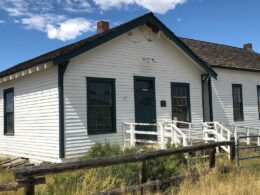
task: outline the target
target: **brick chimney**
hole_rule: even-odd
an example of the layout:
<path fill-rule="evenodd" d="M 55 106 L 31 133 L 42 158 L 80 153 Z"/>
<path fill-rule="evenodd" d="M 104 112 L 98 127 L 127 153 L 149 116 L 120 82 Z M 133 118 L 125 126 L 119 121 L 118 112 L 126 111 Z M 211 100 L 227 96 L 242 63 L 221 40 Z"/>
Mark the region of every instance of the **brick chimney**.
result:
<path fill-rule="evenodd" d="M 107 21 L 98 21 L 97 24 L 97 33 L 99 33 L 109 30 L 109 22 Z"/>
<path fill-rule="evenodd" d="M 247 43 L 243 45 L 243 47 L 244 49 L 249 51 L 253 51 L 253 47 L 252 43 Z"/>

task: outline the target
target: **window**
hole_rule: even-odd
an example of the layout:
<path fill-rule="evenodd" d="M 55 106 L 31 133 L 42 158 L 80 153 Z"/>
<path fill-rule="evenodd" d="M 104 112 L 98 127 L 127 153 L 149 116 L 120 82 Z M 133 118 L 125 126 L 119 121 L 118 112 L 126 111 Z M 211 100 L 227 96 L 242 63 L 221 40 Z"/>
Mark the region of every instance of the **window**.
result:
<path fill-rule="evenodd" d="M 243 111 L 243 107 L 242 90 L 242 85 L 240 84 L 233 84 L 232 87 L 233 103 L 233 107 L 234 121 L 242 121 L 244 120 Z"/>
<path fill-rule="evenodd" d="M 8 89 L 4 90 L 4 134 L 7 135 L 13 135 L 14 133 L 14 92 L 13 88 Z"/>
<path fill-rule="evenodd" d="M 260 86 L 257 86 L 257 92 L 258 106 L 259 118 L 260 120 Z"/>
<path fill-rule="evenodd" d="M 172 83 L 171 89 L 172 97 L 172 119 L 177 118 L 177 120 L 182 121 L 191 122 L 190 100 L 190 91 L 189 84 L 187 83 Z"/>
<path fill-rule="evenodd" d="M 116 131 L 116 127 L 115 104 L 115 81 L 114 79 L 92 78 L 87 78 L 87 98 L 88 104 L 87 108 L 88 120 L 88 133 L 91 134 L 99 134 L 115 132 Z"/>

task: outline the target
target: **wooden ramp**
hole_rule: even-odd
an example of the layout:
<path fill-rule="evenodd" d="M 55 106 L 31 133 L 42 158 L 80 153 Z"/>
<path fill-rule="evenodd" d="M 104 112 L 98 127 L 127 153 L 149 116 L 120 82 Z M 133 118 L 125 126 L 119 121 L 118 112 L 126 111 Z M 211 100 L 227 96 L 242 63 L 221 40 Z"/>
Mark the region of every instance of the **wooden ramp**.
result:
<path fill-rule="evenodd" d="M 24 158 L 15 158 L 11 159 L 4 161 L 0 163 L 0 168 L 9 169 L 21 167 L 33 166 L 34 165 L 30 163 L 28 159 Z"/>

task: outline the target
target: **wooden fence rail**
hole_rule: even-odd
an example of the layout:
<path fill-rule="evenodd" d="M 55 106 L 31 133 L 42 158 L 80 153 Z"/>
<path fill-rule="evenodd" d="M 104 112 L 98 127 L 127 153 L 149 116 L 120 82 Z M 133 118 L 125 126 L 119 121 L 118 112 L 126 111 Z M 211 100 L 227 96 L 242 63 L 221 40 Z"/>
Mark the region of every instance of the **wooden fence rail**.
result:
<path fill-rule="evenodd" d="M 33 167 L 18 168 L 13 170 L 17 181 L 23 181 L 25 190 L 25 195 L 34 195 L 34 188 L 37 182 L 34 182 L 46 175 L 47 175 L 72 171 L 109 166 L 127 163 L 133 163 L 140 162 L 139 177 L 140 175 L 140 184 L 144 184 L 146 181 L 145 175 L 146 167 L 146 160 L 154 159 L 160 157 L 166 156 L 186 153 L 199 151 L 206 150 L 210 150 L 209 161 L 209 167 L 212 168 L 215 166 L 215 159 L 216 147 L 225 146 L 230 146 L 231 150 L 230 154 L 230 158 L 233 162 L 235 158 L 235 141 L 225 141 L 221 142 L 217 142 L 183 147 L 167 149 L 168 150 L 160 150 L 147 153 L 133 154 L 132 155 L 120 156 L 87 160 L 81 160 L 63 163 L 50 165 L 45 165 Z"/>

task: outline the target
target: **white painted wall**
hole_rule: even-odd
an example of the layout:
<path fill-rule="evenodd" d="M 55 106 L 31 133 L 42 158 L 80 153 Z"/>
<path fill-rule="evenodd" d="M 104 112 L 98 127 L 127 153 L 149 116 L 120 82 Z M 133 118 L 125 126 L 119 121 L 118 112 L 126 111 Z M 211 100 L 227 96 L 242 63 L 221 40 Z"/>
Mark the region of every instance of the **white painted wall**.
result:
<path fill-rule="evenodd" d="M 201 74 L 204 72 L 178 48 L 161 34 L 159 39 L 157 34 L 150 33 L 150 41 L 148 41 L 150 29 L 145 27 L 132 30 L 132 36 L 125 34 L 118 37 L 100 46 L 72 59 L 65 73 L 64 83 L 65 103 L 65 145 L 66 157 L 75 157 L 83 154 L 95 143 L 102 143 L 106 142 L 115 143 L 122 143 L 123 138 L 122 123 L 127 122 L 134 122 L 134 99 L 133 76 L 140 76 L 155 77 L 156 89 L 156 99 L 157 121 L 167 119 L 171 119 L 171 93 L 170 82 L 185 82 L 190 83 L 192 121 L 199 124 L 203 121 L 202 103 Z M 87 131 L 86 82 L 86 77 L 116 78 L 116 97 L 117 133 L 94 135 L 88 135 Z M 154 58 L 156 63 L 147 64 L 142 58 Z M 160 100 L 167 100 L 167 108 L 160 108 Z"/>
<path fill-rule="evenodd" d="M 254 127 L 260 127 L 260 124 L 258 112 L 257 91 L 257 85 L 260 85 L 260 74 L 256 72 L 252 72 L 244 71 L 215 68 L 215 70 L 218 74 L 218 80 L 212 80 L 212 89 L 213 111 L 213 117 L 215 121 L 217 121 L 228 124 L 234 124 L 233 111 L 232 88 L 232 84 L 242 84 L 242 89 L 244 112 L 244 121 L 240 122 L 236 122 L 237 124 L 248 125 Z"/>
<path fill-rule="evenodd" d="M 57 161 L 59 157 L 59 125 L 58 89 L 57 67 L 51 67 L 51 68 L 30 74 L 20 78 L 0 84 L 0 154 L 30 158 L 36 160 Z M 3 90 L 14 86 L 14 92 L 15 96 L 14 99 L 15 103 L 14 104 L 15 132 L 14 136 L 4 136 L 3 99 Z"/>

